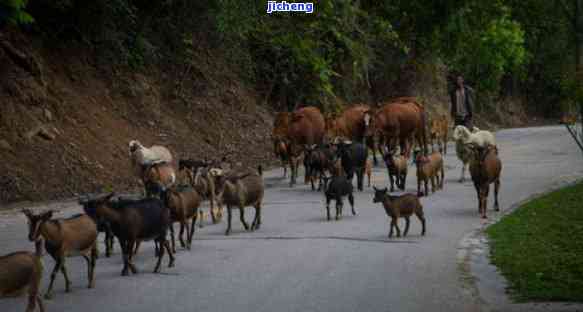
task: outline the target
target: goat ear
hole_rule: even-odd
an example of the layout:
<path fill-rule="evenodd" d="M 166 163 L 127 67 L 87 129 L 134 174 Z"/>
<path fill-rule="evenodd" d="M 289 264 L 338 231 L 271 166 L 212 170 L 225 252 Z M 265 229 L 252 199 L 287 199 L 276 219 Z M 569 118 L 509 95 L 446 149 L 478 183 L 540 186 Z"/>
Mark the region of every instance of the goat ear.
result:
<path fill-rule="evenodd" d="M 376 193 L 378 190 L 376 187 L 376 186 L 373 185 L 373 189 Z"/>

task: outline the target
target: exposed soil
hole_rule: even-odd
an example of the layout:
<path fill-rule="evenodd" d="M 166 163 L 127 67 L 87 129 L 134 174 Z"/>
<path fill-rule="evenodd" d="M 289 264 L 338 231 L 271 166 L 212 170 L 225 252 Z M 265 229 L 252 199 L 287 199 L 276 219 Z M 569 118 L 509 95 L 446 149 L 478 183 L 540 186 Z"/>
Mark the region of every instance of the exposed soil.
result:
<path fill-rule="evenodd" d="M 253 166 L 260 164 L 267 165 L 272 161 L 269 137 L 273 114 L 268 108 L 257 105 L 258 100 L 252 89 L 243 86 L 220 58 L 205 51 L 197 51 L 198 69 L 189 75 L 183 75 L 183 70 L 167 68 L 150 68 L 139 72 L 99 67 L 89 52 L 80 48 L 69 47 L 65 50 L 50 49 L 18 32 L 0 33 L 0 184 L 0 204 L 18 201 L 33 201 L 66 198 L 85 192 L 97 192 L 110 188 L 121 191 L 139 187 L 138 180 L 131 174 L 128 156 L 128 142 L 133 139 L 140 140 L 144 145 L 159 144 L 167 146 L 176 157 L 213 158 L 230 152 L 232 159 Z"/>

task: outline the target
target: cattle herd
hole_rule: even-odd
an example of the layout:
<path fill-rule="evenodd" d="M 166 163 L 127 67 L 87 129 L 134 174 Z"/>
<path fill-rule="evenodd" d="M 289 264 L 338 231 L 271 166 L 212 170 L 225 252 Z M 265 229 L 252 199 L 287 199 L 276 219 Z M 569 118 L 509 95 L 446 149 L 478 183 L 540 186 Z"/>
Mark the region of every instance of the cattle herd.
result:
<path fill-rule="evenodd" d="M 167 254 L 169 267 L 174 266 L 176 250 L 174 224 L 179 222 L 178 240 L 183 248 L 190 249 L 197 224 L 202 227 L 206 214 L 200 207 L 202 202 L 208 200 L 210 208 L 208 212 L 214 224 L 221 222 L 225 205 L 227 212 L 227 228 L 225 234 L 230 236 L 232 223 L 232 208 L 238 208 L 241 222 L 245 230 L 255 231 L 262 225 L 262 204 L 265 190 L 262 167 L 252 168 L 229 162 L 227 156 L 217 160 L 180 159 L 177 163 L 168 149 L 162 146 L 145 147 L 139 141 L 133 140 L 129 142 L 129 157 L 136 174 L 144 185 L 145 197 L 119 196 L 113 193 L 99 196 L 82 196 L 79 202 L 85 212 L 65 219 L 53 219 L 53 210 L 39 213 L 28 210 L 22 211 L 28 220 L 29 230 L 28 239 L 35 244 L 35 252 L 16 252 L 0 257 L 0 297 L 10 297 L 28 294 L 27 311 L 44 310 L 39 290 L 42 273 L 42 245 L 55 262 L 45 298 L 51 298 L 55 278 L 60 271 L 65 279 L 65 291 L 70 292 L 70 283 L 65 260 L 69 257 L 80 255 L 87 261 L 89 289 L 95 286 L 95 267 L 98 256 L 97 239 L 99 231 L 105 235 L 105 257 L 111 256 L 116 237 L 120 247 L 123 263 L 122 276 L 139 272 L 133 262 L 142 241 L 154 240 L 157 262 L 153 272 L 160 272 L 163 258 Z M 343 198 L 348 198 L 352 214 L 356 215 L 353 180 L 356 175 L 356 189 L 363 192 L 366 177 L 370 188 L 373 163 L 378 166 L 377 152 L 387 168 L 389 185 L 380 189 L 374 186 L 373 203 L 381 203 L 390 219 L 389 238 L 393 236 L 393 229 L 401 237 L 398 219 L 403 217 L 406 222 L 403 237 L 408 233 L 410 216 L 414 214 L 422 224 L 422 236 L 426 230 L 426 218 L 419 198 L 433 192 L 444 189 L 444 159 L 448 138 L 449 121 L 447 116 L 434 116 L 428 124 L 426 109 L 414 98 L 402 96 L 376 108 L 360 104 L 349 107 L 338 116 L 324 116 L 317 107 L 304 107 L 291 112 L 278 113 L 275 120 L 272 137 L 275 155 L 282 161 L 284 179 L 289 175 L 290 188 L 297 184 L 299 166 L 304 165 L 304 182 L 325 195 L 326 220 L 331 220 L 330 203 L 335 200 L 335 220 L 342 219 Z M 494 184 L 495 210 L 499 210 L 498 199 L 501 165 L 494 137 L 491 132 L 457 125 L 453 133 L 458 158 L 462 161 L 461 183 L 464 179 L 467 165 L 477 193 L 480 217 L 486 218 L 486 207 L 490 184 Z M 417 192 L 391 196 L 396 187 L 404 192 L 410 161 L 416 166 Z M 254 207 L 254 218 L 250 225 L 245 219 L 245 207 Z"/>

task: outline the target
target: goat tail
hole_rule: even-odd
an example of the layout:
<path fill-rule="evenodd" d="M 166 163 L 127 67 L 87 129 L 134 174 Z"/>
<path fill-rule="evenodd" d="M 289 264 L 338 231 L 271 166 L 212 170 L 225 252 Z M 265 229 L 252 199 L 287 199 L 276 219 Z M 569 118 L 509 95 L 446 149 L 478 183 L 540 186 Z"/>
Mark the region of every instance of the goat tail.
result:
<path fill-rule="evenodd" d="M 263 169 L 262 165 L 259 165 L 257 169 L 260 176 L 263 176 Z"/>

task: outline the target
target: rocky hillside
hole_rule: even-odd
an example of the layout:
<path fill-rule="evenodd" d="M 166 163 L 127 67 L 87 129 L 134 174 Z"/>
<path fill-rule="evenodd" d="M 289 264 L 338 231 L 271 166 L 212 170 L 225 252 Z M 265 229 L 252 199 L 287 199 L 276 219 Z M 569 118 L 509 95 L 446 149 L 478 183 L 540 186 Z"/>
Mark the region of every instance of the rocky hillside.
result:
<path fill-rule="evenodd" d="M 272 161 L 268 134 L 272 123 L 272 112 L 261 104 L 253 89 L 243 86 L 218 54 L 203 48 L 193 51 L 198 70 L 185 74 L 185 68 L 149 68 L 140 71 L 120 70 L 102 66 L 94 60 L 90 52 L 74 46 L 56 49 L 48 47 L 17 31 L 0 33 L 0 149 L 0 203 L 28 200 L 35 201 L 70 197 L 80 193 L 108 189 L 123 190 L 137 188 L 137 181 L 130 173 L 127 145 L 130 140 L 137 139 L 146 145 L 161 144 L 169 147 L 177 157 L 216 157 L 228 153 L 249 165 L 266 164 Z"/>

